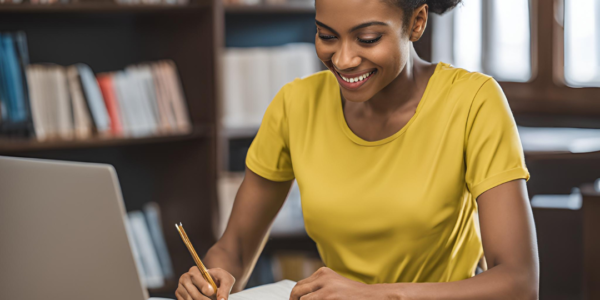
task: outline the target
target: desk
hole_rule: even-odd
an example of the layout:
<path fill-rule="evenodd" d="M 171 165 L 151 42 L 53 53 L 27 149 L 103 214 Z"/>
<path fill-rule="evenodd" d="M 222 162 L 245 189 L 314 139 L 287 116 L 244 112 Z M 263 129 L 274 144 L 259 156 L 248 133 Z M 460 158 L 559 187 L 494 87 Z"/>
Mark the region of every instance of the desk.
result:
<path fill-rule="evenodd" d="M 583 229 L 583 287 L 584 299 L 600 299 L 600 193 L 593 188 L 592 184 L 586 184 L 581 187 L 582 197 L 583 201 L 582 205 Z"/>
<path fill-rule="evenodd" d="M 538 240 L 540 263 L 540 299 L 544 300 L 565 299 L 600 299 L 600 193 L 594 190 L 592 184 L 585 184 L 581 186 L 582 200 L 582 206 L 579 210 L 544 208 L 533 208 Z"/>

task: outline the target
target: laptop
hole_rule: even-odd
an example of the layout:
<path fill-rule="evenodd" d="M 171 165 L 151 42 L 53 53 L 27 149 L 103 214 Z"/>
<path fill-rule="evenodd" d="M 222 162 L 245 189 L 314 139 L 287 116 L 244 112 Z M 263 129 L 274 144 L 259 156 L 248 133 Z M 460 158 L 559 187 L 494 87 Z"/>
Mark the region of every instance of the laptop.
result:
<path fill-rule="evenodd" d="M 115 170 L 111 165 L 53 161 L 49 160 L 0 157 L 0 299 L 21 300 L 47 299 L 52 300 L 147 300 L 148 296 L 137 270 L 126 232 L 125 223 L 126 216 L 120 188 Z"/>

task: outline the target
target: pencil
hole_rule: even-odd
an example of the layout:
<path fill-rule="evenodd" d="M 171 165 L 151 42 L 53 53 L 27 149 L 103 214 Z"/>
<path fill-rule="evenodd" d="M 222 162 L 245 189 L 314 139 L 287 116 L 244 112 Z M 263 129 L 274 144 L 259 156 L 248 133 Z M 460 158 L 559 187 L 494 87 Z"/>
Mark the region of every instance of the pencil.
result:
<path fill-rule="evenodd" d="M 176 227 L 184 243 L 188 249 L 203 277 L 212 287 L 216 295 L 217 287 L 212 277 L 200 259 L 190 241 L 181 223 L 179 225 L 175 224 Z"/>

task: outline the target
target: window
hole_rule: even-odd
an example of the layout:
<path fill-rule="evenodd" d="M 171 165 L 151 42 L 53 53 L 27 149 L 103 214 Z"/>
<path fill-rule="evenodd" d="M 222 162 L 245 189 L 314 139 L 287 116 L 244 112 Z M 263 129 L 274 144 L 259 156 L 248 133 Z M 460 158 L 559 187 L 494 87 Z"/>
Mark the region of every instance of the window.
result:
<path fill-rule="evenodd" d="M 525 82 L 531 80 L 531 48 L 530 5 L 528 0 L 463 0 L 462 4 L 452 11 L 442 16 L 432 15 L 433 25 L 433 32 L 432 51 L 433 61 L 443 61 L 471 71 L 477 71 L 492 75 L 500 81 Z"/>
<path fill-rule="evenodd" d="M 600 87 L 600 26 L 600 3 L 596 0 L 565 0 L 564 5 L 564 43 L 565 81 L 569 86 L 578 87 Z"/>

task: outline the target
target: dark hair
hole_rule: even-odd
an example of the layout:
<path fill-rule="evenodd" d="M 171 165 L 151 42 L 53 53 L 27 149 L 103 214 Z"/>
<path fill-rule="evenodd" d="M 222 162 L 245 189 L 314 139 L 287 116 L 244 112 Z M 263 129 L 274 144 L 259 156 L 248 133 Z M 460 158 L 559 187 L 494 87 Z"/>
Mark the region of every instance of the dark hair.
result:
<path fill-rule="evenodd" d="M 415 9 L 419 7 L 424 4 L 428 4 L 429 8 L 429 11 L 438 14 L 442 14 L 452 9 L 458 5 L 463 0 L 384 0 L 401 8 L 404 13 L 404 24 L 406 28 L 409 24 L 408 23 Z"/>

